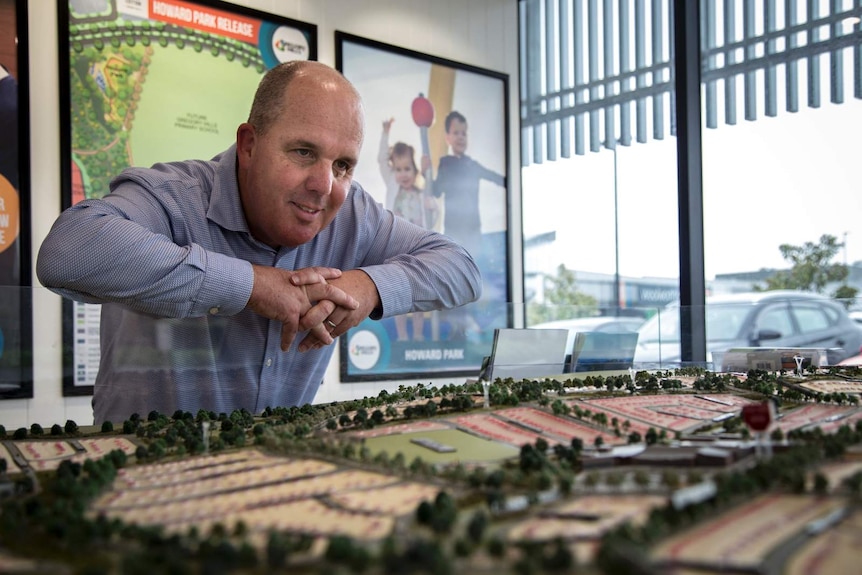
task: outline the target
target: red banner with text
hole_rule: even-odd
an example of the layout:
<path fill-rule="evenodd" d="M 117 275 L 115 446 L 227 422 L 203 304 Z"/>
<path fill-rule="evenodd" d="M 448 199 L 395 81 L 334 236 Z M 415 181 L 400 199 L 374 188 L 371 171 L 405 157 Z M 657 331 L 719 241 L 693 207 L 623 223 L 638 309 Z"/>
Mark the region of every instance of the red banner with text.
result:
<path fill-rule="evenodd" d="M 216 34 L 253 44 L 257 44 L 261 21 L 201 5 L 188 3 L 181 0 L 150 0 L 149 9 L 149 18 L 202 31 Z"/>

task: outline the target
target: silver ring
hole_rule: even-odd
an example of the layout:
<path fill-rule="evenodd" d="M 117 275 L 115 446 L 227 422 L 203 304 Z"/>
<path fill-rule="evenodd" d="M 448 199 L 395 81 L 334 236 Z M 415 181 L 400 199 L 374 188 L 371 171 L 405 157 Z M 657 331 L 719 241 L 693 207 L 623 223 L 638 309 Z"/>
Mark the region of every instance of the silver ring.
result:
<path fill-rule="evenodd" d="M 326 322 L 325 323 L 329 325 L 330 327 L 335 328 L 337 327 L 337 324 L 328 319 L 324 321 Z"/>

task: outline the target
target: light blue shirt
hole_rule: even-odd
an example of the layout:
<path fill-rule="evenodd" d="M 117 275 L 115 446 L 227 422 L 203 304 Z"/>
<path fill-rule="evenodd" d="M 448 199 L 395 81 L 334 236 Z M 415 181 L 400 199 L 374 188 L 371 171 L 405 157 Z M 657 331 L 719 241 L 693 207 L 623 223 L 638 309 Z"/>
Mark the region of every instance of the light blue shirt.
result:
<path fill-rule="evenodd" d="M 280 350 L 281 325 L 245 309 L 253 284 L 252 263 L 292 270 L 315 266 L 364 270 L 376 284 L 382 305 L 371 314 L 374 319 L 411 312 L 454 307 L 475 301 L 481 294 L 480 271 L 468 253 L 449 238 L 397 218 L 354 182 L 337 216 L 311 241 L 296 248 L 272 248 L 252 238 L 242 210 L 236 178 L 236 151 L 234 146 L 212 160 L 158 164 L 149 169 L 130 168 L 114 179 L 107 197 L 82 201 L 63 212 L 40 247 L 36 271 L 40 281 L 55 292 L 80 302 L 101 303 L 101 360 L 93 398 L 95 421 L 123 421 L 136 412 L 143 416 L 153 410 L 169 415 L 179 409 L 194 413 L 200 408 L 225 413 L 242 407 L 256 414 L 268 407 L 301 405 L 312 402 L 333 352 L 333 345 L 300 354 L 295 348 L 305 335 L 300 333 L 287 353 Z"/>

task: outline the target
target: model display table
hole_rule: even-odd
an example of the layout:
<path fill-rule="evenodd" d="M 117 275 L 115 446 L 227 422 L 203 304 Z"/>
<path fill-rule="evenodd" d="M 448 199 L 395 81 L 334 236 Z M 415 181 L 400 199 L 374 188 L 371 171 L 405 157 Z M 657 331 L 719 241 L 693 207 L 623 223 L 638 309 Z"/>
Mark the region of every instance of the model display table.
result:
<path fill-rule="evenodd" d="M 856 556 L 852 535 L 862 522 L 857 507 L 862 475 L 862 458 L 853 456 L 862 435 L 859 371 L 831 369 L 799 376 L 761 372 L 731 375 L 693 371 L 646 373 L 562 381 L 496 380 L 484 397 L 482 385 L 402 388 L 375 398 L 330 405 L 268 410 L 256 418 L 245 412 L 133 416 L 115 430 L 65 427 L 6 430 L 0 449 L 3 461 L 0 572 L 321 572 L 557 572 L 578 569 L 612 573 L 636 563 L 643 572 L 694 569 L 707 574 L 724 570 L 805 573 L 850 572 Z M 752 434 L 741 419 L 744 409 L 766 401 L 779 407 L 765 432 Z"/>

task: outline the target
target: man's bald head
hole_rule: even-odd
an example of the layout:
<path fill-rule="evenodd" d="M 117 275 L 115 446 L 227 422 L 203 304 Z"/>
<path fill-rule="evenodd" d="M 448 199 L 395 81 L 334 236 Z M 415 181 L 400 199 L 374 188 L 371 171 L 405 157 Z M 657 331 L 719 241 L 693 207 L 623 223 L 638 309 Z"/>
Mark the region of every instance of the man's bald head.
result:
<path fill-rule="evenodd" d="M 358 92 L 353 86 L 341 73 L 327 65 L 316 61 L 296 60 L 280 64 L 267 72 L 258 86 L 249 115 L 248 121 L 260 135 L 265 134 L 290 104 L 290 99 L 285 95 L 290 84 L 301 82 L 312 91 L 330 92 L 345 91 L 352 94 L 357 106 L 361 107 L 361 98 Z M 303 90 L 303 94 L 308 94 L 308 90 Z"/>

